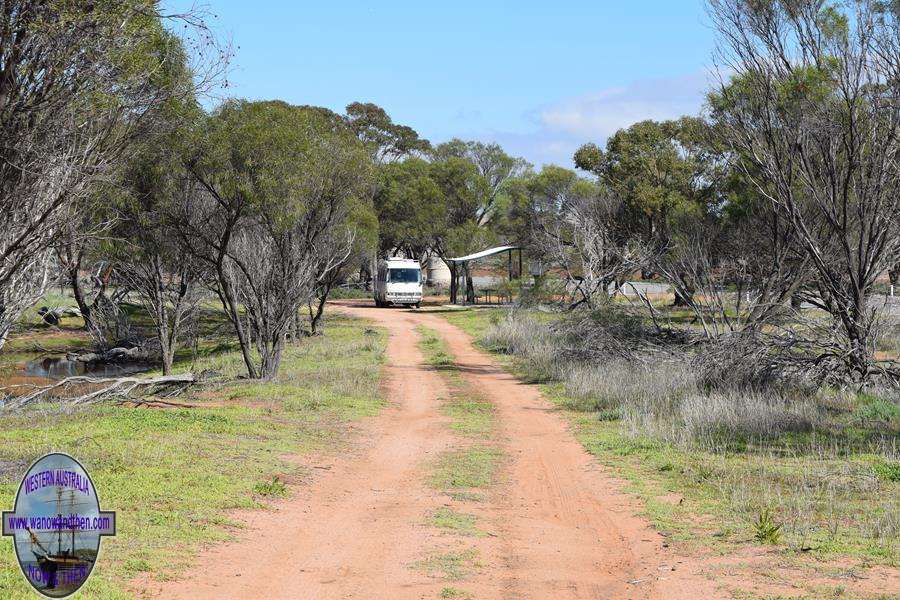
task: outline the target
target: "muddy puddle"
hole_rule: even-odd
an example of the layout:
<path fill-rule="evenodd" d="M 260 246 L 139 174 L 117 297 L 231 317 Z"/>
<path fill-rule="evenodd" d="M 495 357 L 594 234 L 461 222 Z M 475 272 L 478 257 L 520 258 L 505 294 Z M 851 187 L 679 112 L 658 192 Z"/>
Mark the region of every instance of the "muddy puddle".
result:
<path fill-rule="evenodd" d="M 44 357 L 39 359 L 28 361 L 22 364 L 18 370 L 18 374 L 31 378 L 40 378 L 51 382 L 78 375 L 86 375 L 99 378 L 108 377 L 118 377 L 147 371 L 152 367 L 142 363 L 120 363 L 116 364 L 104 363 L 86 363 L 69 360 L 64 357 Z"/>
<path fill-rule="evenodd" d="M 99 378 L 118 377 L 148 371 L 153 367 L 145 363 L 122 363 L 118 364 L 100 363 L 86 363 L 69 360 L 63 356 L 43 356 L 12 364 L 0 369 L 0 397 L 6 394 L 15 396 L 30 392 L 38 387 L 50 385 L 68 377 L 83 375 Z"/>

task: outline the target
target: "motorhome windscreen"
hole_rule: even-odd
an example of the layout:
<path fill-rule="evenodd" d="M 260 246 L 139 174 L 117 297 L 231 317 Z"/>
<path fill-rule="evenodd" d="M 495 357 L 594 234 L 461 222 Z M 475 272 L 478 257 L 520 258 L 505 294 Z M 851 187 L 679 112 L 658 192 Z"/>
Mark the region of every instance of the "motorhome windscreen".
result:
<path fill-rule="evenodd" d="M 393 283 L 418 283 L 420 279 L 420 270 L 411 268 L 401 268 L 397 269 L 389 269 L 387 281 Z"/>

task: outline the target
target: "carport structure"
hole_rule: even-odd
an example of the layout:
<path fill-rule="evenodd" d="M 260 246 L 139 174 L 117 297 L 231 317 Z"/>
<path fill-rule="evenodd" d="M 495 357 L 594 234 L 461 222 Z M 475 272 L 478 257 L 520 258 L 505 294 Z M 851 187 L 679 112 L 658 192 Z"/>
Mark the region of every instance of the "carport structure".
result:
<path fill-rule="evenodd" d="M 475 303 L 476 296 L 471 273 L 471 264 L 475 261 L 508 252 L 508 259 L 507 264 L 509 281 L 521 278 L 522 272 L 522 247 L 507 245 L 488 249 L 464 256 L 445 259 L 451 271 L 450 303 L 458 304 L 458 292 L 460 285 L 460 278 L 464 280 L 465 290 L 465 304 Z M 516 263 L 513 259 L 513 254 L 518 251 L 518 259 Z"/>

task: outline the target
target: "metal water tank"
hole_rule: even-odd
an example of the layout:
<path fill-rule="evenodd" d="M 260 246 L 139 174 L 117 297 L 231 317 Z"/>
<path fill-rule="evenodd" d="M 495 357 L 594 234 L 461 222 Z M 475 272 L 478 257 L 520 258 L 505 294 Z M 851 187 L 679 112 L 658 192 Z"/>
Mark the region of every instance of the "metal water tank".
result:
<path fill-rule="evenodd" d="M 449 286 L 451 279 L 451 273 L 449 268 L 445 262 L 437 256 L 433 255 L 427 259 L 426 270 L 427 284 L 433 286 Z"/>

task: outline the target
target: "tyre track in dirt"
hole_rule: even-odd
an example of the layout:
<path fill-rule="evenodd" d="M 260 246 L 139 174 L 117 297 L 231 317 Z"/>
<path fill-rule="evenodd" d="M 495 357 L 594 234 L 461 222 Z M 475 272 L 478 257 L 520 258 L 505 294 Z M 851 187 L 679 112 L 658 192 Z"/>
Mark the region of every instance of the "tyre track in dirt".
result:
<path fill-rule="evenodd" d="M 507 567 L 501 574 L 482 573 L 477 579 L 498 577 L 503 582 L 502 597 L 519 599 L 570 598 L 729 598 L 701 573 L 703 565 L 675 555 L 663 545 L 665 539 L 637 514 L 641 506 L 619 490 L 621 483 L 608 476 L 578 442 L 536 386 L 524 384 L 505 371 L 492 357 L 474 347 L 469 336 L 442 318 L 419 312 L 420 322 L 442 334 L 464 378 L 494 402 L 505 450 L 510 458 L 504 490 L 497 495 L 496 516 L 508 555 L 501 560 Z"/>
<path fill-rule="evenodd" d="M 239 540 L 200 553 L 194 570 L 183 579 L 158 585 L 147 594 L 164 598 L 360 598 L 377 599 L 436 598 L 447 584 L 470 591 L 479 599 L 717 598 L 725 596 L 687 560 L 674 557 L 644 519 L 635 516 L 640 506 L 619 490 L 619 484 L 600 469 L 535 387 L 519 383 L 490 357 L 474 348 L 468 336 L 445 320 L 422 311 L 380 309 L 358 302 L 343 302 L 333 308 L 374 321 L 389 331 L 387 386 L 390 407 L 361 426 L 369 442 L 355 453 L 335 459 L 330 469 L 271 511 L 248 512 Z M 429 552 L 447 549 L 448 537 L 425 524 L 428 513 L 449 502 L 443 494 L 426 486 L 431 462 L 456 442 L 439 410 L 439 399 L 448 393 L 440 376 L 426 365 L 418 348 L 416 326 L 422 324 L 442 334 L 464 378 L 495 404 L 499 443 L 507 457 L 501 480 L 474 511 L 496 536 L 471 542 L 479 551 L 479 571 L 459 584 L 436 581 L 412 566 Z"/>
<path fill-rule="evenodd" d="M 390 406 L 362 426 L 369 444 L 349 455 L 340 457 L 309 486 L 301 486 L 290 500 L 278 503 L 273 511 L 251 511 L 242 516 L 247 523 L 238 540 L 201 553 L 187 578 L 158 586 L 151 595 L 163 598 L 205 599 L 294 598 L 436 598 L 442 585 L 409 567 L 431 546 L 432 533 L 423 523 L 426 514 L 442 504 L 442 495 L 426 486 L 422 466 L 452 442 L 438 407 L 438 397 L 447 392 L 438 374 L 424 366 L 417 342 L 414 316 L 394 311 L 389 319 L 373 319 L 389 331 L 387 376 L 385 386 Z"/>

